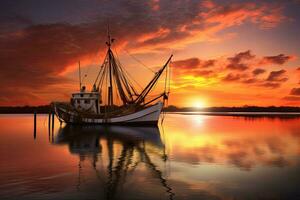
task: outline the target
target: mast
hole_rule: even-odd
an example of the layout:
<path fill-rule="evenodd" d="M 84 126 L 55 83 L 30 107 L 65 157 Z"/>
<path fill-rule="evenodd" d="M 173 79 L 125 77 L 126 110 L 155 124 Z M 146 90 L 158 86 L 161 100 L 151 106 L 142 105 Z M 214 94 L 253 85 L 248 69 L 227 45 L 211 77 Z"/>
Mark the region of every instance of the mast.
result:
<path fill-rule="evenodd" d="M 80 91 L 82 86 L 81 79 L 81 74 L 80 61 L 78 62 L 79 72 L 79 79 Z"/>
<path fill-rule="evenodd" d="M 108 105 L 111 106 L 113 105 L 113 90 L 112 79 L 112 75 L 113 71 L 112 64 L 111 59 L 112 61 L 111 48 L 110 50 L 111 44 L 113 41 L 110 36 L 109 25 L 108 26 L 108 32 L 107 30 L 108 37 L 108 41 L 106 43 L 108 47 L 108 51 L 109 57 L 108 56 L 109 68 L 109 79 L 108 96 Z"/>
<path fill-rule="evenodd" d="M 95 81 L 94 84 L 98 88 L 105 88 L 105 91 L 107 91 L 107 107 L 112 107 L 116 103 L 120 103 L 117 101 L 121 99 L 121 106 L 131 105 L 135 104 L 138 105 L 145 104 L 145 99 L 148 94 L 152 91 L 159 79 L 162 74 L 166 69 L 171 60 L 172 54 L 169 58 L 159 71 L 155 73 L 154 77 L 152 79 L 142 91 L 141 94 L 137 92 L 133 84 L 132 80 L 136 82 L 125 69 L 118 60 L 115 56 L 111 48 L 111 46 L 114 41 L 110 34 L 109 25 L 107 28 L 107 39 L 106 43 L 107 47 L 107 53 L 103 63 Z M 115 103 L 113 100 L 117 100 Z M 166 90 L 166 84 L 165 87 Z"/>

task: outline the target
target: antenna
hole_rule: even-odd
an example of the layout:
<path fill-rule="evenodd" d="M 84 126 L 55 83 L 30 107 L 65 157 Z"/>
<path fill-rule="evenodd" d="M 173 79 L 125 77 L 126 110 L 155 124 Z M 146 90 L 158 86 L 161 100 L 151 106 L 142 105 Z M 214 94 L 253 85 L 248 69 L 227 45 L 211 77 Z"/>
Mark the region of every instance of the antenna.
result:
<path fill-rule="evenodd" d="M 113 38 L 111 38 L 109 24 L 108 22 L 107 27 L 107 35 L 108 39 L 106 43 L 106 44 L 109 48 L 109 50 L 112 43 L 113 43 L 115 39 Z"/>
<path fill-rule="evenodd" d="M 82 86 L 81 79 L 81 74 L 80 61 L 78 61 L 79 73 L 79 79 L 80 89 L 80 91 Z"/>

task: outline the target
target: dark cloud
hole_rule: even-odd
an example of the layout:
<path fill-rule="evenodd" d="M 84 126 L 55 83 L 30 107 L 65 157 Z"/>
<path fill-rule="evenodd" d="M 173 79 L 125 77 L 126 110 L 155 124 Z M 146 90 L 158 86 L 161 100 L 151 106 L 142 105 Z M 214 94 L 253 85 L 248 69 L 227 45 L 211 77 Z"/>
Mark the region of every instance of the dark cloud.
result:
<path fill-rule="evenodd" d="M 252 54 L 250 50 L 243 52 L 241 52 L 237 54 L 233 57 L 229 57 L 227 60 L 229 61 L 229 64 L 227 66 L 228 69 L 235 70 L 243 71 L 249 68 L 249 65 L 242 62 L 247 61 L 252 59 L 256 56 Z"/>
<path fill-rule="evenodd" d="M 266 70 L 261 68 L 257 68 L 252 71 L 252 72 L 254 76 L 256 76 L 260 74 L 262 74 L 266 72 Z"/>
<path fill-rule="evenodd" d="M 210 60 L 204 61 L 201 63 L 201 67 L 205 68 L 214 66 L 216 62 L 217 61 L 212 59 Z"/>
<path fill-rule="evenodd" d="M 266 79 L 267 81 L 278 82 L 284 82 L 288 80 L 288 79 L 289 78 L 285 77 L 284 76 L 286 72 L 286 70 L 281 69 L 283 70 L 274 71 L 270 72 L 270 73 L 267 79 Z"/>
<path fill-rule="evenodd" d="M 270 88 L 278 88 L 282 85 L 280 83 L 274 82 L 276 83 L 270 82 L 266 82 L 258 85 L 260 86 Z"/>
<path fill-rule="evenodd" d="M 233 70 L 243 71 L 248 69 L 250 67 L 246 64 L 238 63 L 231 63 L 227 65 L 227 68 Z"/>
<path fill-rule="evenodd" d="M 175 74 L 180 75 L 188 75 L 197 76 L 208 77 L 214 74 L 214 71 L 212 70 L 208 70 L 205 68 L 209 68 L 215 65 L 216 60 L 201 60 L 197 58 L 187 58 L 189 59 L 180 60 L 172 62 L 172 68 L 173 66 L 175 70 L 176 68 Z"/>
<path fill-rule="evenodd" d="M 282 65 L 284 64 L 291 59 L 292 59 L 292 56 L 284 55 L 286 54 L 278 54 L 280 55 L 272 56 L 267 56 L 262 59 L 261 63 L 266 64 L 273 64 Z"/>
<path fill-rule="evenodd" d="M 241 79 L 241 75 L 240 74 L 236 74 L 230 73 L 228 74 L 222 79 L 223 81 L 228 82 L 239 81 Z"/>
<path fill-rule="evenodd" d="M 197 76 L 208 76 L 213 74 L 215 73 L 211 70 L 195 70 L 197 71 L 193 71 L 193 74 Z"/>
<path fill-rule="evenodd" d="M 248 84 L 252 84 L 257 82 L 258 80 L 254 78 L 249 78 L 251 79 L 247 79 L 243 81 L 243 83 Z"/>
<path fill-rule="evenodd" d="M 290 95 L 300 96 L 300 88 L 293 88 L 290 93 Z"/>
<path fill-rule="evenodd" d="M 88 37 L 93 37 L 98 44 L 101 40 L 96 32 L 91 30 L 87 31 L 82 27 L 65 24 L 52 24 L 50 25 L 37 25 L 24 29 L 18 34 L 8 36 L 0 38 L 0 65 L 5 67 L 0 67 L 0 84 L 5 86 L 5 90 L 0 95 L 0 99 L 5 98 L 15 90 L 15 88 L 23 88 L 23 91 L 33 92 L 46 86 L 60 84 L 69 82 L 67 78 L 60 76 L 67 68 L 71 64 L 75 63 L 83 57 L 88 55 L 89 51 L 93 51 L 96 52 L 96 46 L 94 42 L 89 40 Z M 12 97 L 16 98 L 20 95 L 25 98 L 23 93 L 17 93 Z"/>
<path fill-rule="evenodd" d="M 283 82 L 285 82 L 289 79 L 286 76 L 286 70 L 282 70 L 284 69 L 276 71 L 271 71 L 268 76 L 266 80 L 262 80 L 261 83 L 258 84 L 258 86 L 270 88 L 279 88 Z"/>
<path fill-rule="evenodd" d="M 217 61 L 212 59 L 210 60 L 201 60 L 198 58 L 188 58 L 188 59 L 173 61 L 172 64 L 174 68 L 190 69 L 201 68 L 206 68 L 214 66 L 216 62 Z"/>
<path fill-rule="evenodd" d="M 287 96 L 283 98 L 284 100 L 291 101 L 299 101 L 300 103 L 300 97 L 298 96 Z"/>
<path fill-rule="evenodd" d="M 180 60 L 172 62 L 172 66 L 176 69 L 177 68 L 192 69 L 197 68 L 200 64 L 200 59 L 196 58 L 188 58 L 190 59 Z"/>
<path fill-rule="evenodd" d="M 256 56 L 252 54 L 250 50 L 243 52 L 241 52 L 237 54 L 233 57 L 228 58 L 229 61 L 235 63 L 239 63 L 245 60 L 249 60 L 254 58 Z"/>

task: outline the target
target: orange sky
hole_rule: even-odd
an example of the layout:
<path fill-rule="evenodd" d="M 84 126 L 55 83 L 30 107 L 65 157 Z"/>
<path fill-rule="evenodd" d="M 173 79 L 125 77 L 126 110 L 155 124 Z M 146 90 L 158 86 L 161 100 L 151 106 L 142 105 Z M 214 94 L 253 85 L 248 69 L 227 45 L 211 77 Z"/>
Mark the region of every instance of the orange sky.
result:
<path fill-rule="evenodd" d="M 89 89 L 105 56 L 106 24 L 109 19 L 112 34 L 116 39 L 114 49 L 123 65 L 141 85 L 145 86 L 153 74 L 130 56 L 127 52 L 154 70 L 163 65 L 170 54 L 174 54 L 172 62 L 172 78 L 170 104 L 178 106 L 232 106 L 255 105 L 263 106 L 300 105 L 300 63 L 299 59 L 300 7 L 299 1 L 244 1 L 234 0 L 225 2 L 208 0 L 202 1 L 145 1 L 120 3 L 116 2 L 91 0 L 89 3 L 80 1 L 71 4 L 67 1 L 46 1 L 42 2 L 31 0 L 26 3 L 5 1 L 1 1 L 0 30 L 0 82 L 1 86 L 0 105 L 39 105 L 59 100 L 68 101 L 70 94 L 78 89 L 77 70 L 77 61 L 81 60 L 83 73 L 88 75 L 84 80 Z"/>

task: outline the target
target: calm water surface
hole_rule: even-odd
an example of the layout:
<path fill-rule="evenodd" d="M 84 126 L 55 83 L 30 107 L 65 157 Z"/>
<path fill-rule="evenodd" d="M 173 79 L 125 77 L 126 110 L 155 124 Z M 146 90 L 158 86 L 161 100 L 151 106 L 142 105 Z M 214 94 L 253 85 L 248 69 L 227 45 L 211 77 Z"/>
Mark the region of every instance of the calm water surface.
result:
<path fill-rule="evenodd" d="M 49 131 L 47 115 L 38 115 L 36 134 L 34 139 L 32 115 L 0 115 L 0 199 L 68 199 L 72 200 L 81 199 L 139 199 L 148 200 L 161 199 L 295 199 L 300 199 L 300 118 L 285 119 L 273 118 L 253 118 L 222 116 L 211 116 L 168 114 L 165 119 L 163 127 L 156 128 L 142 127 L 79 127 L 65 126 L 59 127 L 57 120 L 53 131 Z"/>

